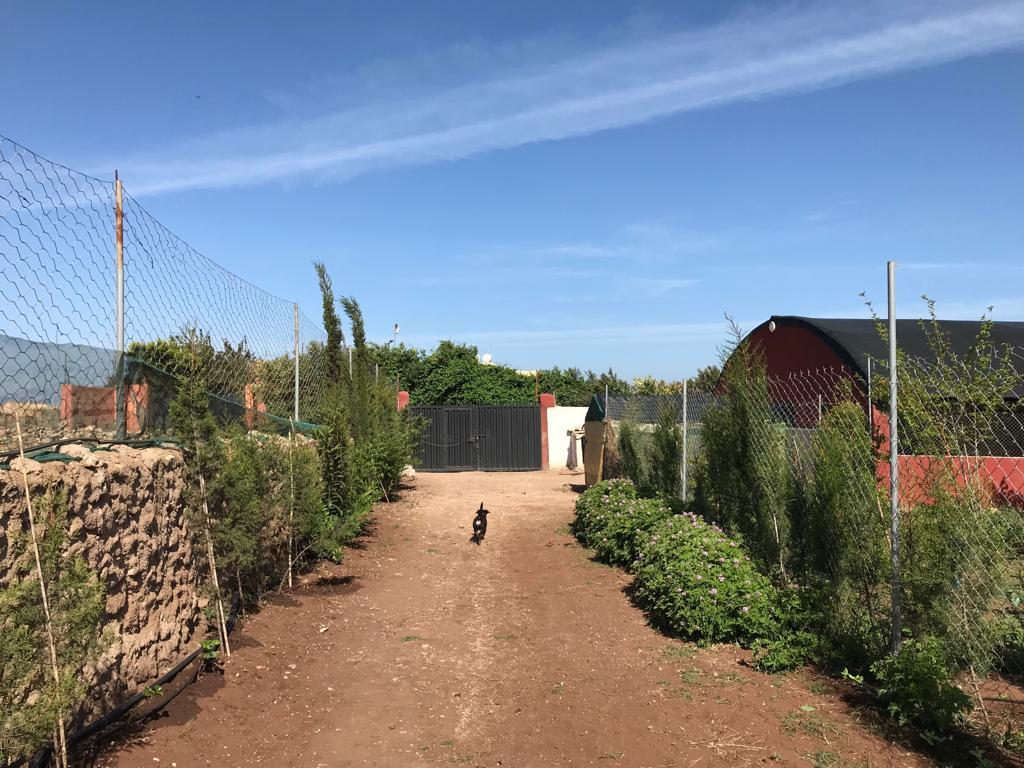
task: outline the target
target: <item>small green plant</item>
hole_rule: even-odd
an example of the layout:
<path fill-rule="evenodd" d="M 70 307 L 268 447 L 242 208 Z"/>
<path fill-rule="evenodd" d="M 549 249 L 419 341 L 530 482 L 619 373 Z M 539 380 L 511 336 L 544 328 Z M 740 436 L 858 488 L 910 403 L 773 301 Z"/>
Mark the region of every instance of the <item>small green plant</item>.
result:
<path fill-rule="evenodd" d="M 146 687 L 143 691 L 143 696 L 148 699 L 160 696 L 163 694 L 163 687 L 157 683 Z"/>
<path fill-rule="evenodd" d="M 217 638 L 207 638 L 200 642 L 200 657 L 206 666 L 214 666 L 219 659 L 221 654 L 221 641 Z"/>
<path fill-rule="evenodd" d="M 905 641 L 899 654 L 874 663 L 871 667 L 872 674 L 877 681 L 879 698 L 889 715 L 901 725 L 914 724 L 942 734 L 960 722 L 972 707 L 972 701 L 954 682 L 941 643 L 936 638 Z"/>
<path fill-rule="evenodd" d="M 1002 744 L 1005 749 L 1014 754 L 1020 755 L 1024 755 L 1024 730 L 1013 730 L 1008 728 L 1002 739 Z"/>
<path fill-rule="evenodd" d="M 800 731 L 808 736 L 828 741 L 830 736 L 837 736 L 841 734 L 836 727 L 822 716 L 812 705 L 803 705 L 797 709 L 787 714 L 783 722 L 783 729 L 790 737 Z"/>

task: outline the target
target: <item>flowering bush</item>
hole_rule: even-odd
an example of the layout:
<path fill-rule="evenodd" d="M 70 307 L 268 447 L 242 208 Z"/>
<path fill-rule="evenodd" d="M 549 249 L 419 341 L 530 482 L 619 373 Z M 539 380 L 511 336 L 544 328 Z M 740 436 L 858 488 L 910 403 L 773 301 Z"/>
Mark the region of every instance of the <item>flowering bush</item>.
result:
<path fill-rule="evenodd" d="M 628 567 L 637 557 L 636 542 L 647 531 L 673 514 L 661 500 L 637 498 L 632 482 L 621 480 L 613 480 L 598 485 L 584 493 L 577 502 L 577 510 L 573 528 L 581 543 L 594 549 L 598 560 L 609 564 Z"/>
<path fill-rule="evenodd" d="M 573 534 L 584 546 L 593 547 L 606 527 L 610 510 L 618 506 L 623 502 L 637 498 L 637 492 L 631 481 L 622 479 L 615 479 L 598 483 L 580 495 L 576 502 L 575 516 L 570 526 Z"/>
<path fill-rule="evenodd" d="M 741 543 L 696 515 L 690 514 L 664 519 L 650 530 L 637 535 L 638 556 L 633 566 L 636 576 L 635 596 L 656 622 L 677 635 L 700 642 L 735 642 L 746 645 L 778 635 L 780 595 L 770 581 L 755 568 Z"/>

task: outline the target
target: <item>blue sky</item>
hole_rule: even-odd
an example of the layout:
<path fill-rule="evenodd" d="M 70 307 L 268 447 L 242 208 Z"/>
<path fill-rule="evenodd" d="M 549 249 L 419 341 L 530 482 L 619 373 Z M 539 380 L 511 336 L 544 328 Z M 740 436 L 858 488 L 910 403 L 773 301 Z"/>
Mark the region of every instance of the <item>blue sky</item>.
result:
<path fill-rule="evenodd" d="M 395 321 L 405 342 L 430 346 L 442 337 L 468 342 L 517 367 L 575 366 L 678 378 L 713 360 L 724 336 L 723 311 L 749 328 L 772 314 L 862 316 L 861 290 L 884 302 L 886 259 L 897 259 L 901 315 L 921 314 L 923 292 L 937 299 L 944 317 L 974 317 L 991 304 L 996 318 L 1024 320 L 1024 1 L 893 3 L 546 3 L 522 2 L 125 3 L 4 3 L 0 69 L 0 132 L 55 160 L 106 177 L 118 167 L 128 190 L 168 227 L 209 257 L 316 316 L 319 304 L 310 261 L 325 260 L 341 293 L 354 294 L 364 306 L 371 336 L 386 340 Z"/>

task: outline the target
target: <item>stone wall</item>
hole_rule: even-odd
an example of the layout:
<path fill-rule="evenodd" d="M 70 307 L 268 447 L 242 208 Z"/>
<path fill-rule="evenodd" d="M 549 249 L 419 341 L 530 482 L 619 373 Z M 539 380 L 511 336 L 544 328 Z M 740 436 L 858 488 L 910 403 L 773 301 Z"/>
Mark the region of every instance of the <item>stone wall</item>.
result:
<path fill-rule="evenodd" d="M 174 665 L 195 648 L 204 629 L 202 585 L 205 575 L 199 542 L 189 533 L 189 514 L 186 508 L 184 466 L 179 451 L 160 448 L 133 449 L 121 446 L 95 451 L 74 444 L 59 449 L 79 459 L 68 463 L 26 461 L 31 491 L 42 495 L 50 486 L 68 495 L 68 545 L 71 552 L 82 555 L 106 589 L 105 627 L 115 640 L 94 665 L 83 672 L 89 687 L 88 699 L 77 719 L 79 723 L 109 710 Z M 11 580 L 12 543 L 28 529 L 19 459 L 15 459 L 8 471 L 0 471 L 0 586 Z"/>

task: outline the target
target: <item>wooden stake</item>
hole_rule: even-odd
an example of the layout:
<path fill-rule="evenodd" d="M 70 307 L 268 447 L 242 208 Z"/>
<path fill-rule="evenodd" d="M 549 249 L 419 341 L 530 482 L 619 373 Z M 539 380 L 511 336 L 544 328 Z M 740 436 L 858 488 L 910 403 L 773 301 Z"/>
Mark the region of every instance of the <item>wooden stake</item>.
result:
<path fill-rule="evenodd" d="M 30 528 L 30 532 L 36 568 L 43 607 L 53 679 L 58 691 L 60 686 L 60 673 L 48 596 L 38 543 L 38 538 L 34 522 L 34 516 L 25 460 L 24 448 L 19 416 L 16 411 L 15 416 L 21 466 L 26 504 Z M 58 745 L 61 766 L 67 768 L 68 761 L 63 714 L 57 724 Z"/>
<path fill-rule="evenodd" d="M 215 590 L 218 616 L 218 626 L 223 650 L 229 658 L 231 654 L 221 594 L 213 544 L 205 481 L 200 465 L 198 471 L 205 525 L 208 561 Z M 197 464 L 199 463 L 197 450 Z"/>
<path fill-rule="evenodd" d="M 289 589 L 293 587 L 294 545 L 293 537 L 294 533 L 295 484 L 294 479 L 295 422 L 292 419 L 291 426 L 291 431 L 289 436 L 290 452 L 290 472 L 289 476 L 290 486 L 289 518 L 288 529 L 288 566 L 287 581 Z"/>

